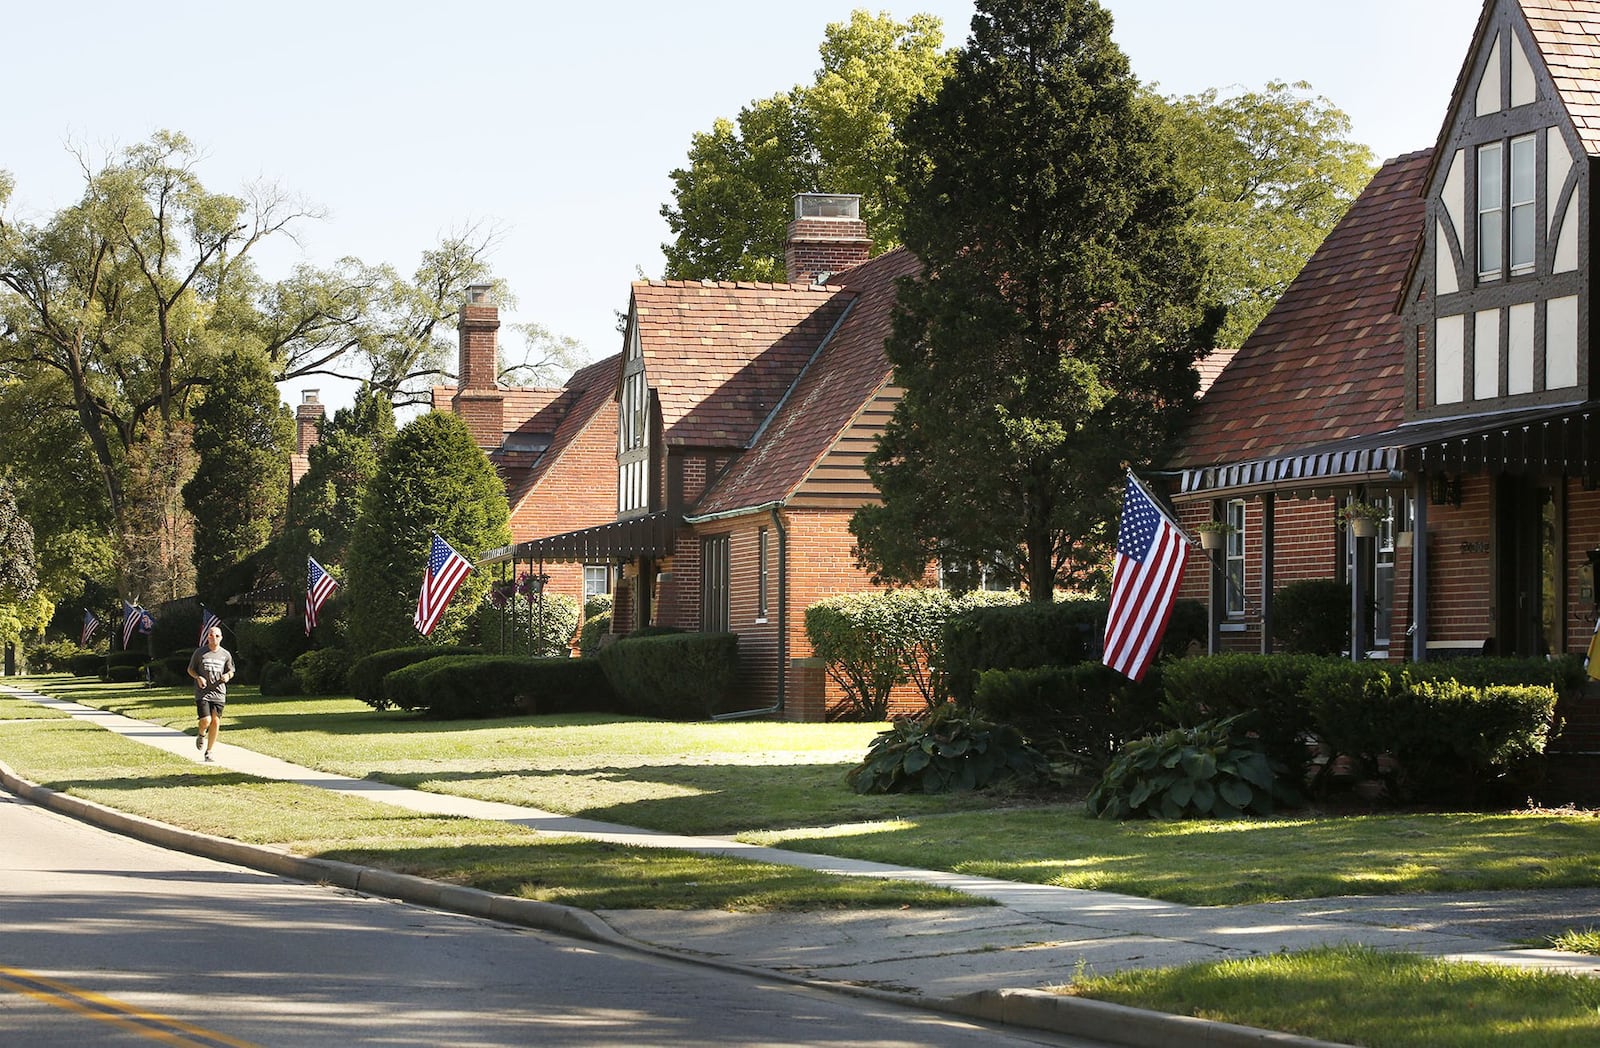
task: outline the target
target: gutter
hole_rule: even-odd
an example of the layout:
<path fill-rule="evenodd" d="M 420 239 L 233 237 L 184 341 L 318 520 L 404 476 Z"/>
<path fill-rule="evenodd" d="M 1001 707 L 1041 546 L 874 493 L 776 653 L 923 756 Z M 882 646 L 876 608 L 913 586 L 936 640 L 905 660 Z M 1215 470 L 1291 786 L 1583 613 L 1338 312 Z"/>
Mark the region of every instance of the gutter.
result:
<path fill-rule="evenodd" d="M 777 619 L 778 641 L 777 692 L 775 704 L 767 707 L 717 714 L 710 718 L 714 721 L 754 718 L 782 712 L 785 704 L 788 653 L 787 550 L 788 534 L 779 513 L 785 503 L 780 500 L 756 506 L 692 517 L 686 516 L 684 522 L 690 524 L 706 523 L 767 511 L 778 537 L 778 612 Z"/>

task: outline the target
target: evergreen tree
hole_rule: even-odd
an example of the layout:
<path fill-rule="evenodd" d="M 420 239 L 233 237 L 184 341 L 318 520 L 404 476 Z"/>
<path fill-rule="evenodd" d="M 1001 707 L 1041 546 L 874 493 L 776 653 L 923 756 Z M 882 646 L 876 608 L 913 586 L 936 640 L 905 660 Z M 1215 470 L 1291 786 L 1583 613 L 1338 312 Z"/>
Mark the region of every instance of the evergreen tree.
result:
<path fill-rule="evenodd" d="M 194 561 L 197 593 L 202 603 L 220 608 L 230 597 L 254 589 L 266 564 L 263 554 L 282 521 L 288 494 L 288 457 L 293 445 L 294 422 L 277 389 L 269 363 L 259 354 L 234 353 L 222 361 L 193 414 L 193 445 L 197 460 L 194 474 L 183 487 L 184 504 L 194 517 Z"/>
<path fill-rule="evenodd" d="M 903 282 L 888 352 L 904 394 L 867 466 L 884 500 L 858 512 L 853 524 L 862 561 L 882 578 L 918 579 L 931 559 L 996 562 L 1026 584 L 1033 601 L 1050 601 L 1057 583 L 1081 583 L 1102 559 L 1124 463 L 1143 464 L 1158 453 L 1198 386 L 1193 364 L 1210 335 L 1200 328 L 1201 268 L 1192 233 L 1191 201 L 1153 106 L 1141 93 L 1110 33 L 1111 18 L 1094 0 L 979 0 L 971 39 L 936 99 L 913 110 L 906 126 L 904 241 L 925 265 L 921 275 Z"/>
<path fill-rule="evenodd" d="M 367 490 L 350 540 L 344 596 L 351 649 L 360 654 L 422 642 L 412 623 L 433 532 L 439 534 L 467 560 L 510 543 L 506 492 L 494 469 L 459 417 L 432 411 L 407 423 L 385 450 Z M 469 575 L 431 636 L 435 643 L 453 643 L 460 639 L 491 581 L 486 573 L 475 571 Z"/>
<path fill-rule="evenodd" d="M 363 384 L 351 407 L 338 409 L 331 419 L 321 425 L 318 441 L 307 450 L 308 468 L 290 494 L 289 519 L 277 543 L 276 561 L 280 577 L 289 581 L 292 592 L 305 576 L 308 556 L 313 556 L 342 583 L 350 539 L 368 484 L 376 473 L 381 455 L 395 435 L 395 417 L 389 398 L 368 384 Z"/>

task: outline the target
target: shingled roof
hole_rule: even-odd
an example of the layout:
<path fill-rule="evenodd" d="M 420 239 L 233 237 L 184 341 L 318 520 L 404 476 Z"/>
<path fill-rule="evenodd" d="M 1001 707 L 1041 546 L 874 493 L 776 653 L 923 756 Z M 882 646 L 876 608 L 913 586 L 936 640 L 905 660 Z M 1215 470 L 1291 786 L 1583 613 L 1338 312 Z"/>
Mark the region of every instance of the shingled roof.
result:
<path fill-rule="evenodd" d="M 1181 468 L 1262 458 L 1393 428 L 1402 421 L 1405 391 L 1404 337 L 1399 307 L 1408 266 L 1423 234 L 1423 188 L 1432 153 L 1426 150 L 1389 161 L 1381 169 L 1199 402 L 1180 447 L 1168 464 Z"/>
<path fill-rule="evenodd" d="M 582 367 L 571 376 L 557 401 L 526 419 L 508 437 L 508 444 L 514 443 L 512 435 L 524 433 L 548 439 L 545 445 L 527 468 L 506 476 L 510 504 L 513 508 L 533 490 L 592 419 L 602 411 L 612 410 L 621 357 L 619 353 Z M 507 419 L 516 418 L 513 397 L 520 390 L 508 390 L 505 413 Z"/>
<path fill-rule="evenodd" d="M 1600 78 L 1600 0 L 1523 0 L 1521 6 L 1539 50 L 1588 155 L 1600 157 L 1600 93 L 1595 90 Z"/>
<path fill-rule="evenodd" d="M 633 307 L 645 363 L 646 382 L 655 391 L 661 411 L 664 439 L 668 445 L 743 448 L 775 408 L 843 314 L 851 295 L 837 287 L 749 282 L 643 281 L 633 284 Z"/>
<path fill-rule="evenodd" d="M 890 333 L 896 278 L 918 272 L 921 266 L 910 252 L 899 247 L 834 277 L 828 287 L 844 292 L 851 304 L 848 313 L 753 444 L 696 506 L 695 514 L 711 514 L 764 505 L 789 497 L 871 398 L 889 381 L 891 370 L 883 346 Z"/>

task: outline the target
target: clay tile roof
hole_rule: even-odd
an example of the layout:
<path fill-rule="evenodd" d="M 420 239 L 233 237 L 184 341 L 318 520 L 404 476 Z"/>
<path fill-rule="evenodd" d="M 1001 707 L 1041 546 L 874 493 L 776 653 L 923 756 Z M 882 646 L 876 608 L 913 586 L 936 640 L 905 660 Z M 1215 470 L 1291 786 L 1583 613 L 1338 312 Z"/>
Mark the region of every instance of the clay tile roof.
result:
<path fill-rule="evenodd" d="M 555 423 L 547 446 L 527 466 L 526 472 L 508 478 L 510 501 L 514 508 L 527 495 L 595 416 L 601 412 L 611 410 L 620 368 L 621 354 L 617 353 L 579 369 L 569 379 L 558 400 L 550 406 L 551 410 L 535 415 L 516 427 L 513 432 L 538 432 L 543 420 L 553 419 Z M 523 391 L 509 390 L 505 408 L 506 423 L 510 426 L 518 416 L 514 415 L 510 394 Z"/>
<path fill-rule="evenodd" d="M 634 283 L 633 296 L 647 383 L 657 393 L 666 444 L 704 447 L 743 447 L 773 410 L 845 310 L 849 295 L 834 287 L 748 282 L 651 281 Z"/>
<path fill-rule="evenodd" d="M 694 509 L 698 515 L 769 504 L 789 496 L 866 403 L 889 380 L 891 369 L 882 347 L 890 332 L 897 277 L 919 272 L 919 262 L 906 249 L 895 249 L 836 276 L 828 286 L 845 290 L 853 300 L 849 313 L 756 441 Z"/>
<path fill-rule="evenodd" d="M 1432 152 L 1423 151 L 1387 162 L 1201 399 L 1170 465 L 1183 468 L 1268 457 L 1284 451 L 1391 428 L 1402 421 L 1405 384 L 1404 340 L 1399 308 L 1408 267 L 1423 232 L 1424 203 L 1422 194 Z"/>
<path fill-rule="evenodd" d="M 1600 0 L 1523 0 L 1521 6 L 1534 38 L 1563 102 L 1589 155 L 1600 156 L 1600 46 Z"/>

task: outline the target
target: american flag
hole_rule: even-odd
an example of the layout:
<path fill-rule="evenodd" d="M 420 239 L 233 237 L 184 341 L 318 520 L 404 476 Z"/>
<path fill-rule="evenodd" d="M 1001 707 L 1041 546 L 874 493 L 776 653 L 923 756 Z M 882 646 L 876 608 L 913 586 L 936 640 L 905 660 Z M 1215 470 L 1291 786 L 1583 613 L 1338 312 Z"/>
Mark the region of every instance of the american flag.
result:
<path fill-rule="evenodd" d="M 430 634 L 447 607 L 450 599 L 472 569 L 470 563 L 437 534 L 433 534 L 428 561 L 414 619 L 414 625 L 425 636 Z"/>
<path fill-rule="evenodd" d="M 81 636 L 80 645 L 86 648 L 91 646 L 95 634 L 102 622 L 92 611 L 85 609 Z"/>
<path fill-rule="evenodd" d="M 1116 547 L 1113 582 L 1104 643 L 1103 663 L 1133 680 L 1141 680 L 1156 653 L 1169 619 L 1190 547 L 1189 541 L 1130 472 L 1126 484 L 1123 511 Z"/>
<path fill-rule="evenodd" d="M 200 617 L 199 638 L 196 646 L 204 646 L 210 629 L 214 626 L 220 627 L 222 624 L 220 618 L 201 604 L 200 609 Z"/>
<path fill-rule="evenodd" d="M 132 636 L 136 633 L 148 634 L 153 627 L 154 621 L 151 615 L 136 604 L 123 600 L 123 631 L 124 651 L 130 646 Z"/>
<path fill-rule="evenodd" d="M 313 557 L 308 556 L 308 565 L 306 599 L 305 630 L 308 637 L 317 622 L 317 615 L 321 607 L 339 584 Z"/>

